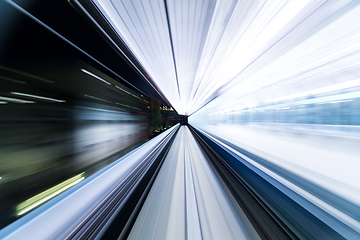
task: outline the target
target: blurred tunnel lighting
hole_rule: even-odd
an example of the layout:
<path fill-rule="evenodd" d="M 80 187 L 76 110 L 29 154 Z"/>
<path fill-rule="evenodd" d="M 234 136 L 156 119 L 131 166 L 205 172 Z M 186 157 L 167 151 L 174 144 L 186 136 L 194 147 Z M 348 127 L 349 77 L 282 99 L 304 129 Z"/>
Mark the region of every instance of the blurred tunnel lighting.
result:
<path fill-rule="evenodd" d="M 348 12 L 347 17 L 354 18 L 354 12 L 349 6 L 352 1 L 346 0 L 337 2 L 320 0 L 312 1 L 175 1 L 158 1 L 155 5 L 145 0 L 112 2 L 101 0 L 95 0 L 94 2 L 103 15 L 134 54 L 177 111 L 181 114 L 191 114 L 216 96 L 213 96 L 229 84 L 247 83 L 251 78 L 251 84 L 260 87 L 265 80 L 269 85 L 272 81 L 266 77 L 255 79 L 249 76 L 250 72 L 255 73 L 288 53 L 297 46 L 304 43 L 307 48 L 305 52 L 312 56 L 316 48 L 322 52 L 317 54 L 318 60 L 307 62 L 308 67 L 318 65 L 325 61 L 329 62 L 340 57 L 344 54 L 352 52 L 358 47 L 355 38 L 345 37 L 354 43 L 347 48 L 333 49 L 332 54 L 324 55 L 324 50 L 332 44 L 329 38 L 329 44 L 322 48 L 317 44 L 328 36 L 322 35 L 320 39 L 312 36 L 319 36 L 322 28 L 335 28 L 333 32 L 345 33 L 338 22 L 343 20 L 333 18 L 337 13 L 340 17 Z M 284 77 L 290 72 L 281 70 L 278 75 Z M 310 45 L 310 39 L 314 39 L 317 43 Z M 305 66 L 298 62 L 298 70 Z M 301 34 L 301 38 L 294 37 Z M 338 38 L 336 34 L 331 37 Z"/>

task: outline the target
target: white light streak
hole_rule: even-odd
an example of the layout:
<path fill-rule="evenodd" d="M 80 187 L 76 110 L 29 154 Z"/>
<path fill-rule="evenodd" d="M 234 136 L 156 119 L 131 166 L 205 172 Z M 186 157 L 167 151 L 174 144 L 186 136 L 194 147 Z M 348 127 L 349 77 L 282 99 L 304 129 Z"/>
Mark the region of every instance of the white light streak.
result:
<path fill-rule="evenodd" d="M 287 96 L 274 99 L 272 99 L 264 101 L 265 102 L 272 102 L 288 100 L 300 98 L 309 96 L 319 94 L 345 89 L 355 87 L 360 87 L 360 79 L 355 80 L 332 85 L 304 92 L 302 92 L 290 95 Z"/>
<path fill-rule="evenodd" d="M 99 80 L 109 85 L 111 85 L 111 83 L 94 74 L 90 72 L 85 69 L 81 69 L 81 71 Z"/>
<path fill-rule="evenodd" d="M 21 103 L 35 103 L 35 101 L 29 101 L 20 99 L 5 97 L 0 96 L 0 100 L 3 100 L 8 102 Z"/>
<path fill-rule="evenodd" d="M 0 104 L 7 104 L 9 102 L 4 101 L 0 101 Z"/>
<path fill-rule="evenodd" d="M 143 100 L 141 98 L 131 93 L 116 85 L 115 87 L 124 92 L 138 99 Z"/>
<path fill-rule="evenodd" d="M 52 98 L 45 97 L 29 94 L 22 93 L 16 92 L 11 92 L 11 94 L 23 96 L 28 97 L 44 100 L 46 100 L 56 102 L 66 102 L 65 100 L 61 100 Z"/>
<path fill-rule="evenodd" d="M 123 104 L 119 103 L 115 103 L 117 104 L 121 106 L 122 106 L 134 109 L 139 110 L 140 110 L 142 109 L 130 106 Z"/>
<path fill-rule="evenodd" d="M 343 101 L 339 101 L 327 102 L 330 103 L 340 103 L 354 101 L 352 100 L 345 100 Z"/>
<path fill-rule="evenodd" d="M 95 97 L 90 95 L 84 94 L 84 96 L 89 98 L 97 100 L 106 102 L 111 103 L 110 101 L 105 100 L 101 98 Z"/>

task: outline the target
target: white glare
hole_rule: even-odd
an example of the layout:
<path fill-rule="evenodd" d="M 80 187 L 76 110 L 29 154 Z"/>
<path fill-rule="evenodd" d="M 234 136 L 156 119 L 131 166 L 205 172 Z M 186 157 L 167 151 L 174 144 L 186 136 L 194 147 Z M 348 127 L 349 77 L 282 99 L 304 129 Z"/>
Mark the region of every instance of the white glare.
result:
<path fill-rule="evenodd" d="M 290 33 L 297 29 L 310 33 L 319 24 L 315 20 L 304 21 L 310 16 L 326 1 L 322 0 L 286 1 L 279 0 L 269 1 L 262 0 L 256 1 L 197 1 L 189 0 L 179 1 L 175 0 L 161 1 L 140 0 L 136 1 L 118 1 L 94 0 L 95 5 L 136 57 L 154 82 L 161 90 L 174 108 L 181 114 L 191 114 L 216 96 L 221 88 L 233 82 L 239 82 L 238 77 L 252 65 L 270 49 L 274 49 L 276 53 L 273 60 L 311 35 L 306 35 L 300 40 L 294 40 Z M 349 1 L 345 1 L 332 8 L 336 10 Z M 258 63 L 257 70 L 263 67 L 265 63 Z"/>

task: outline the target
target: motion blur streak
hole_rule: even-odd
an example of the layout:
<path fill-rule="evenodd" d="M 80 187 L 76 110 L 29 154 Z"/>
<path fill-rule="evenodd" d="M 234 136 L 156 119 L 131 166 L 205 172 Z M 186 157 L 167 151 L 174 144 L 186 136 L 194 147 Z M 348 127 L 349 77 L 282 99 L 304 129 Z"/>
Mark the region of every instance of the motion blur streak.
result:
<path fill-rule="evenodd" d="M 227 194 L 222 188 L 221 180 L 216 178 L 195 140 L 186 126 L 182 126 L 177 134 L 173 144 L 167 156 L 160 172 L 132 229 L 128 239 L 223 239 L 260 239 L 242 211 L 239 218 L 236 206 L 232 206 L 233 197 Z"/>
<path fill-rule="evenodd" d="M 89 0 L 0 0 L 0 239 L 290 239 L 360 239 L 360 0 Z"/>
<path fill-rule="evenodd" d="M 338 1 L 335 5 L 349 3 L 348 7 L 337 11 L 342 13 L 336 17 L 329 17 L 326 24 L 319 28 L 305 39 L 299 40 L 290 48 L 285 47 L 282 56 L 270 51 L 266 53 L 268 61 L 255 61 L 252 66 L 241 74 L 212 101 L 189 117 L 189 123 L 205 131 L 220 140 L 228 143 L 236 150 L 249 152 L 261 158 L 265 162 L 247 160 L 252 164 L 260 168 L 269 175 L 279 180 L 284 185 L 306 198 L 304 202 L 297 200 L 303 207 L 342 234 L 347 234 L 340 225 L 336 226 L 320 212 L 308 206 L 308 200 L 360 234 L 360 175 L 358 174 L 360 167 L 359 159 L 360 153 L 358 146 L 360 138 L 360 83 L 359 79 L 360 69 L 360 26 L 353 23 L 360 21 L 360 7 L 347 1 Z M 320 18 L 322 12 L 322 7 L 317 10 Z M 280 50 L 280 45 L 272 47 Z"/>

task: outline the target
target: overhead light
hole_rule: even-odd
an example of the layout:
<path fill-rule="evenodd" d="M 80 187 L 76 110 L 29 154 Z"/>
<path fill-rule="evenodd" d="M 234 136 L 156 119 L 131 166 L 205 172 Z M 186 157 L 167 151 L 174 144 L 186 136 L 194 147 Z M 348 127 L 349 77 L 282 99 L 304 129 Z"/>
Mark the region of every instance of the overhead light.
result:
<path fill-rule="evenodd" d="M 5 97 L 0 96 L 0 100 L 3 100 L 8 102 L 21 103 L 35 103 L 35 101 L 29 101 L 20 99 Z"/>
<path fill-rule="evenodd" d="M 8 103 L 4 101 L 0 101 L 0 104 L 6 104 Z"/>
<path fill-rule="evenodd" d="M 81 71 L 99 80 L 109 85 L 111 85 L 111 83 L 96 75 L 90 72 L 85 69 L 81 69 Z"/>

